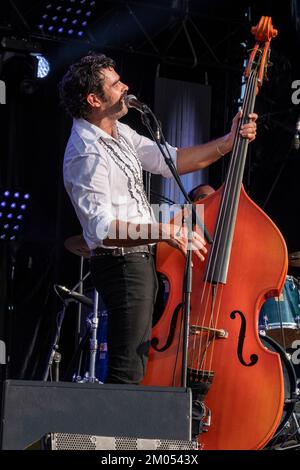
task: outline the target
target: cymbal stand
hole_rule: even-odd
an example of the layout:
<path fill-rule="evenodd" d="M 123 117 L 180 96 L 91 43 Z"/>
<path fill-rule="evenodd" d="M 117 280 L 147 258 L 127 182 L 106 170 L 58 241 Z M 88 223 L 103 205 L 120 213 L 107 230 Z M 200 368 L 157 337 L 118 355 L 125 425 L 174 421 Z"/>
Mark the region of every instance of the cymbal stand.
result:
<path fill-rule="evenodd" d="M 89 366 L 89 370 L 85 374 L 83 378 L 77 376 L 76 382 L 81 383 L 88 383 L 86 382 L 92 383 L 99 382 L 95 375 L 96 356 L 98 347 L 97 333 L 99 321 L 98 316 L 98 311 L 99 295 L 96 289 L 94 289 L 93 313 L 92 318 L 90 322 L 91 323 L 90 332 L 90 343 Z"/>

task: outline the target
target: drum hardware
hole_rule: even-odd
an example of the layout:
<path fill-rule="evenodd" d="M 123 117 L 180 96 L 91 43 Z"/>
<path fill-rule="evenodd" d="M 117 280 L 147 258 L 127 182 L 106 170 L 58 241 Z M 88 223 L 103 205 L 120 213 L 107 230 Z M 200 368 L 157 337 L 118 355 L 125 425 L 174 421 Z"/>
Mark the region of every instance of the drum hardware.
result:
<path fill-rule="evenodd" d="M 98 310 L 99 298 L 98 292 L 94 288 L 93 293 L 93 300 L 83 295 L 83 281 L 90 275 L 89 271 L 83 278 L 83 264 L 84 260 L 90 258 L 90 251 L 82 235 L 76 235 L 67 239 L 64 244 L 65 248 L 72 253 L 80 257 L 80 281 L 71 291 L 63 287 L 64 295 L 68 295 L 73 300 L 78 301 L 77 336 L 76 350 L 81 350 L 80 356 L 78 373 L 73 376 L 73 381 L 80 383 L 93 383 L 97 382 L 102 383 L 95 375 L 96 360 L 96 356 L 98 348 L 98 342 L 97 335 L 99 324 L 99 314 Z M 79 372 L 81 365 L 81 356 L 82 350 L 86 342 L 87 338 L 82 336 L 81 331 L 81 326 L 82 304 L 93 308 L 92 318 L 89 318 L 90 326 L 88 333 L 89 335 L 89 364 L 88 369 L 82 377 Z M 79 288 L 79 292 L 74 292 L 78 286 Z"/>
<path fill-rule="evenodd" d="M 94 383 L 96 382 L 101 383 L 95 375 L 96 360 L 96 356 L 98 347 L 97 333 L 99 321 L 98 318 L 98 309 L 99 297 L 98 292 L 94 289 L 93 314 L 92 318 L 90 321 L 91 326 L 90 331 L 90 347 L 89 366 L 89 370 L 85 373 L 84 377 L 80 377 L 80 375 L 77 375 L 75 381 L 79 383 Z"/>

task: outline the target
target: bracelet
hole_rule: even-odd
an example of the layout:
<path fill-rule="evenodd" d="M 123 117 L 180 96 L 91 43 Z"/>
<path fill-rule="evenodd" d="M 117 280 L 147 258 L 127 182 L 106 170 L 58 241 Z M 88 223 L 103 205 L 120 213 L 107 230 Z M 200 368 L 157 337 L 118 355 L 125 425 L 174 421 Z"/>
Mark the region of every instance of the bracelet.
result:
<path fill-rule="evenodd" d="M 221 152 L 218 146 L 219 145 L 216 145 L 216 149 L 219 155 L 223 157 L 225 154 Z"/>

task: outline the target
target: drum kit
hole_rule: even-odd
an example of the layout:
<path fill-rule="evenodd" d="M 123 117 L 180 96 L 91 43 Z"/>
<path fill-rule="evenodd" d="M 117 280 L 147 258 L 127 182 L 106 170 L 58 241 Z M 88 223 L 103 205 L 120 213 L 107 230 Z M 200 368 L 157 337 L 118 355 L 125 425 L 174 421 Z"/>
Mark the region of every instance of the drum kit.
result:
<path fill-rule="evenodd" d="M 288 275 L 285 281 L 284 287 L 279 297 L 267 298 L 260 311 L 258 328 L 260 339 L 266 348 L 279 354 L 283 372 L 285 401 L 281 421 L 275 435 L 265 448 L 268 449 L 284 450 L 291 449 L 300 449 L 300 427 L 299 423 L 300 413 L 300 399 L 299 395 L 300 379 L 300 278 Z M 93 294 L 93 312 L 86 316 L 86 325 L 84 338 L 80 342 L 86 345 L 88 334 L 90 346 L 89 354 L 85 354 L 85 361 L 80 360 L 81 366 L 81 371 L 76 371 L 73 375 L 73 381 L 81 382 L 90 381 L 104 382 L 107 370 L 108 356 L 106 339 L 107 319 L 107 312 L 96 291 Z M 65 248 L 72 253 L 81 257 L 81 279 L 83 262 L 90 257 L 90 252 L 81 234 L 66 239 Z M 293 268 L 300 268 L 300 251 L 289 254 L 289 266 Z M 85 372 L 82 368 L 82 362 L 87 369 Z M 80 347 L 81 351 L 85 348 Z"/>

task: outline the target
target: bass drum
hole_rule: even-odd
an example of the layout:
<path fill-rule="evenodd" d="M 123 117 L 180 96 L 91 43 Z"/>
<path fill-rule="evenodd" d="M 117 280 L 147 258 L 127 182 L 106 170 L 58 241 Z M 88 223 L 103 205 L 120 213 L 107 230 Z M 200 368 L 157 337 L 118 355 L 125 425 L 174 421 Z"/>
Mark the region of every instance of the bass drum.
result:
<path fill-rule="evenodd" d="M 297 381 L 294 368 L 288 356 L 289 356 L 279 344 L 273 339 L 260 333 L 260 339 L 262 343 L 266 348 L 279 354 L 281 362 L 284 382 L 284 407 L 280 423 L 273 438 L 269 442 L 266 447 L 266 449 L 271 449 L 282 440 L 281 439 L 285 440 L 285 436 L 286 428 L 289 427 L 288 423 L 291 417 L 295 407 L 297 392 Z"/>

